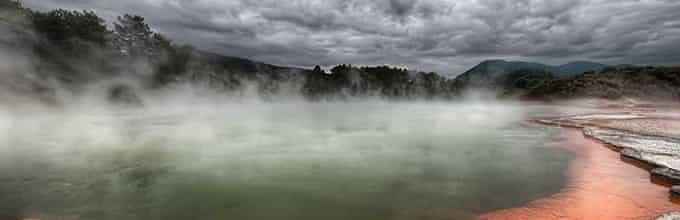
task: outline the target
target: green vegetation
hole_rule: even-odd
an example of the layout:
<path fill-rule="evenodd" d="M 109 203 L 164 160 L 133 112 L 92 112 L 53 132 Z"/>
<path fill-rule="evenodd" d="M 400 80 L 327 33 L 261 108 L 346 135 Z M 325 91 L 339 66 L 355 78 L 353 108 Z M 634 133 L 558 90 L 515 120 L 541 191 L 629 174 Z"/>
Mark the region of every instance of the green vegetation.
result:
<path fill-rule="evenodd" d="M 91 11 L 69 11 L 62 9 L 58 9 L 47 12 L 32 12 L 31 17 L 35 30 L 52 44 L 61 46 L 65 49 L 76 49 L 78 42 L 73 41 L 80 41 L 83 43 L 90 43 L 101 47 L 105 46 L 109 32 L 106 28 L 104 21 Z"/>
<path fill-rule="evenodd" d="M 0 44 L 5 51 L 20 51 L 34 67 L 19 71 L 15 69 L 3 69 L 2 72 L 11 72 L 16 75 L 30 76 L 31 82 L 34 92 L 41 94 L 42 98 L 54 99 L 56 87 L 66 88 L 74 93 L 91 83 L 119 77 L 154 76 L 135 79 L 141 82 L 142 86 L 155 85 L 169 77 L 164 75 L 174 75 L 185 71 L 191 52 L 188 47 L 173 45 L 167 38 L 153 31 L 141 16 L 123 15 L 115 22 L 113 30 L 109 29 L 104 20 L 92 11 L 78 11 L 59 9 L 44 12 L 31 10 L 23 7 L 19 2 L 11 0 L 0 0 L 0 29 L 9 31 L 9 37 L 3 38 Z M 118 97 L 118 94 L 132 94 L 128 91 L 121 91 L 121 88 L 131 89 L 131 86 L 115 85 L 110 88 L 111 97 Z M 55 80 L 58 85 L 45 85 Z"/>
<path fill-rule="evenodd" d="M 528 98 L 549 99 L 564 99 L 586 97 L 591 97 L 613 99 L 632 97 L 642 98 L 645 97 L 653 97 L 658 99 L 673 100 L 680 100 L 680 68 L 676 67 L 646 67 L 622 66 L 620 67 L 610 67 L 605 69 L 601 72 L 590 72 L 571 78 L 549 81 L 533 89 L 527 96 Z"/>
<path fill-rule="evenodd" d="M 30 51 L 33 65 L 32 90 L 51 100 L 55 95 L 55 86 L 45 83 L 56 81 L 60 87 L 75 91 L 97 81 L 120 78 L 130 78 L 139 85 L 112 85 L 108 90 L 110 99 L 136 100 L 134 89 L 158 89 L 180 84 L 197 84 L 219 91 L 235 92 L 241 94 L 255 86 L 259 95 L 265 98 L 273 98 L 277 95 L 302 95 L 312 100 L 348 99 L 354 97 L 382 97 L 392 99 L 453 99 L 471 89 L 484 89 L 494 91 L 501 97 L 513 97 L 524 96 L 535 98 L 566 97 L 599 97 L 618 98 L 633 95 L 659 94 L 668 97 L 678 97 L 677 69 L 669 68 L 607 67 L 602 64 L 587 62 L 575 62 L 560 66 L 550 66 L 538 63 L 512 62 L 493 60 L 483 62 L 455 79 L 449 79 L 434 73 L 418 73 L 388 66 L 360 67 L 344 64 L 333 67 L 327 72 L 318 66 L 312 70 L 276 66 L 233 57 L 204 52 L 185 45 L 177 45 L 161 34 L 155 32 L 142 16 L 132 15 L 122 15 L 115 21 L 110 29 L 98 15 L 91 11 L 73 11 L 61 9 L 43 12 L 26 9 L 19 2 L 11 0 L 0 0 L 0 27 L 17 36 L 0 38 L 0 46 L 16 50 Z M 659 87 L 645 87 L 642 83 L 658 83 Z M 586 69 L 593 74 L 579 74 Z M 617 74 L 629 71 L 632 74 Z"/>
<path fill-rule="evenodd" d="M 135 15 L 124 15 L 117 18 L 111 31 L 101 18 L 91 11 L 73 11 L 61 9 L 44 12 L 34 11 L 24 8 L 18 3 L 13 1 L 3 0 L 3 6 L 11 5 L 16 14 L 22 14 L 29 24 L 25 26 L 37 35 L 37 39 L 29 43 L 39 60 L 37 75 L 43 80 L 54 78 L 72 88 L 77 88 L 93 81 L 127 75 L 141 75 L 152 76 L 139 80 L 149 88 L 161 88 L 180 83 L 200 83 L 214 89 L 230 91 L 244 90 L 248 84 L 255 84 L 262 95 L 279 93 L 288 84 L 297 85 L 298 92 L 311 99 L 344 99 L 355 96 L 380 96 L 392 98 L 446 98 L 450 96 L 452 81 L 433 73 L 419 73 L 411 75 L 407 70 L 385 66 L 371 67 L 354 67 L 350 65 L 337 65 L 327 74 L 320 67 L 310 70 L 282 67 L 203 52 L 188 46 L 176 45 L 162 35 L 154 32 L 143 17 Z M 122 88 L 131 89 L 133 87 L 117 85 L 111 88 L 111 97 L 117 97 L 122 94 L 131 99 L 128 91 L 122 91 Z M 137 69 L 139 63 L 150 64 L 152 73 L 147 73 L 149 69 Z"/>
<path fill-rule="evenodd" d="M 321 98 L 346 98 L 360 96 L 379 96 L 388 98 L 409 99 L 415 98 L 438 99 L 451 98 L 453 94 L 453 80 L 444 78 L 434 73 L 415 73 L 412 77 L 406 69 L 395 68 L 387 66 L 367 67 L 356 67 L 349 65 L 339 65 L 332 68 L 328 74 L 323 71 L 320 67 L 316 67 L 307 77 L 303 90 L 306 96 L 318 99 Z"/>

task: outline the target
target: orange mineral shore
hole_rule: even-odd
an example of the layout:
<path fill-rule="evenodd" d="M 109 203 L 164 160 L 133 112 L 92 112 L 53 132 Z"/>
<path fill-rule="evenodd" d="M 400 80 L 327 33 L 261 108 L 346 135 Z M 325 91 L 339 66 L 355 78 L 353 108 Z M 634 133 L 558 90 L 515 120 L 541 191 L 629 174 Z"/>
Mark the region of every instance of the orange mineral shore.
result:
<path fill-rule="evenodd" d="M 668 186 L 664 181 L 652 178 L 647 170 L 649 167 L 643 163 L 623 158 L 612 148 L 592 139 L 585 137 L 580 129 L 565 129 L 562 135 L 566 136 L 566 141 L 561 146 L 576 154 L 576 158 L 570 163 L 567 173 L 569 179 L 566 187 L 562 192 L 547 198 L 537 200 L 521 207 L 497 211 L 481 215 L 479 219 L 564 219 L 603 220 L 640 219 L 649 220 L 668 212 L 680 210 L 680 203 L 671 197 Z"/>

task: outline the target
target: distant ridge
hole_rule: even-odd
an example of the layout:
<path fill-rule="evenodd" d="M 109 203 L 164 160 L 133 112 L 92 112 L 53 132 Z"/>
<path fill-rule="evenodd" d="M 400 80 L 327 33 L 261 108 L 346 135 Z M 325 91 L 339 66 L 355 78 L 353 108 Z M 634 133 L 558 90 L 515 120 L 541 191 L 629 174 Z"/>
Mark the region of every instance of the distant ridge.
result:
<path fill-rule="evenodd" d="M 486 60 L 462 74 L 461 76 L 466 75 L 477 74 L 495 77 L 511 73 L 518 70 L 522 69 L 546 71 L 553 73 L 557 77 L 566 77 L 573 76 L 590 71 L 600 71 L 609 66 L 604 64 L 586 61 L 577 61 L 558 66 L 553 66 L 535 62 L 510 61 L 502 60 Z"/>
<path fill-rule="evenodd" d="M 608 67 L 608 66 L 604 64 L 586 61 L 574 61 L 576 62 L 571 62 L 554 68 L 554 72 L 560 74 L 561 77 L 569 77 L 578 75 L 587 72 L 592 71 L 599 72 Z"/>
<path fill-rule="evenodd" d="M 534 87 L 526 94 L 525 98 L 543 100 L 559 100 L 577 98 L 597 98 L 610 99 L 633 98 L 648 98 L 653 97 L 654 101 L 665 100 L 680 101 L 680 67 L 649 67 L 625 65 L 621 65 L 614 67 L 609 67 L 596 74 L 581 74 L 574 77 L 548 81 L 546 81 Z"/>
<path fill-rule="evenodd" d="M 607 65 L 592 62 L 582 61 L 572 62 L 558 66 L 554 66 L 533 62 L 510 61 L 502 60 L 486 60 L 467 71 L 456 78 L 458 88 L 459 87 L 503 87 L 498 83 L 506 82 L 511 79 L 506 78 L 517 76 L 524 74 L 534 74 L 539 73 L 544 77 L 549 74 L 553 78 L 566 78 L 575 76 L 585 72 L 594 71 L 600 71 L 606 68 Z"/>

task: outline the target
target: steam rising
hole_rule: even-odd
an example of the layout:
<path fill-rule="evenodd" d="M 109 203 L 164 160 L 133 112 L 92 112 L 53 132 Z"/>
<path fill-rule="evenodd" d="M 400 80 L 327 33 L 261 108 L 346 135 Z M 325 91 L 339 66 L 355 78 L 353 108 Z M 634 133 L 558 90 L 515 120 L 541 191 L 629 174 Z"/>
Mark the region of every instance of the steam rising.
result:
<path fill-rule="evenodd" d="M 23 217 L 52 218 L 74 216 L 88 216 L 99 219 L 185 219 L 191 217 L 228 217 L 254 219 L 314 219 L 320 215 L 335 219 L 385 219 L 392 215 L 408 218 L 426 215 L 435 209 L 448 209 L 460 218 L 469 218 L 476 212 L 513 205 L 558 189 L 561 176 L 555 169 L 562 169 L 567 158 L 555 149 L 543 147 L 548 134 L 517 126 L 527 112 L 513 103 L 468 102 L 459 104 L 428 102 L 397 103 L 374 100 L 348 102 L 312 103 L 300 101 L 268 102 L 241 99 L 221 101 L 208 96 L 156 96 L 141 109 L 97 104 L 87 100 L 72 103 L 59 109 L 38 107 L 18 109 L 4 106 L 0 112 L 0 193 L 11 196 L 0 198 L 0 212 Z M 531 181 L 529 177 L 541 175 L 546 181 Z M 493 194 L 508 194 L 499 200 Z M 480 200 L 486 205 L 474 208 Z M 507 192 L 505 187 L 512 187 L 515 192 Z"/>
<path fill-rule="evenodd" d="M 0 219 L 227 219 L 407 219 L 452 216 L 456 219 L 469 218 L 478 212 L 509 207 L 557 191 L 563 177 L 561 172 L 568 158 L 556 149 L 545 146 L 551 132 L 541 132 L 519 124 L 531 110 L 510 102 L 481 101 L 476 98 L 459 103 L 414 101 L 410 102 L 391 102 L 374 97 L 342 102 L 307 102 L 297 94 L 280 93 L 264 100 L 249 86 L 235 94 L 217 92 L 199 85 L 184 84 L 160 90 L 147 89 L 142 84 L 150 71 L 143 65 L 124 68 L 134 74 L 124 77 L 110 77 L 88 82 L 83 88 L 67 89 L 48 77 L 34 75 L 35 58 L 27 47 L 3 43 L 0 48 L 0 141 Z M 116 83 L 131 86 L 143 104 L 139 106 L 116 105 L 106 100 L 108 88 Z M 27 33 L 0 25 L 1 41 L 16 42 Z M 33 95 L 56 97 L 58 104 L 44 104 Z M 50 94 L 34 94 L 35 88 L 50 88 Z M 531 181 L 539 175 L 543 181 Z"/>

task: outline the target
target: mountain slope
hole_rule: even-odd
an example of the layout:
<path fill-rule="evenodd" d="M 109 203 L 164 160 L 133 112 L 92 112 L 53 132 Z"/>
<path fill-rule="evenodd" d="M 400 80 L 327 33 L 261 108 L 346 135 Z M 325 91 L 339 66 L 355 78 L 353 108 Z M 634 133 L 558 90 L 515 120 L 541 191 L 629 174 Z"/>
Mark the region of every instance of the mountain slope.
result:
<path fill-rule="evenodd" d="M 527 74 L 536 76 L 540 74 L 541 78 L 546 78 L 546 75 L 551 75 L 551 78 L 565 78 L 572 77 L 585 72 L 592 71 L 599 71 L 605 68 L 607 65 L 590 62 L 574 62 L 559 66 L 552 66 L 544 64 L 531 62 L 525 62 L 498 60 L 488 60 L 479 64 L 456 78 L 455 81 L 456 88 L 460 90 L 485 88 L 483 89 L 501 89 L 511 87 L 508 83 L 517 80 L 519 76 L 523 76 Z"/>
<path fill-rule="evenodd" d="M 500 79 L 511 73 L 521 70 L 531 70 L 552 72 L 553 67 L 539 63 L 523 62 L 510 62 L 502 60 L 488 60 L 479 64 L 456 78 L 456 85 L 462 88 L 494 88 L 498 86 L 497 84 Z"/>
<path fill-rule="evenodd" d="M 570 77 L 587 72 L 592 71 L 598 72 L 606 68 L 608 66 L 603 64 L 585 61 L 579 61 L 575 62 L 571 62 L 554 68 L 555 73 L 559 73 L 561 77 Z"/>
<path fill-rule="evenodd" d="M 560 99 L 583 98 L 604 98 L 608 99 L 631 98 L 650 98 L 680 101 L 680 67 L 621 67 L 617 68 L 608 68 L 597 74 L 591 73 L 581 75 L 574 77 L 549 81 L 531 90 L 525 97 L 532 99 Z"/>

